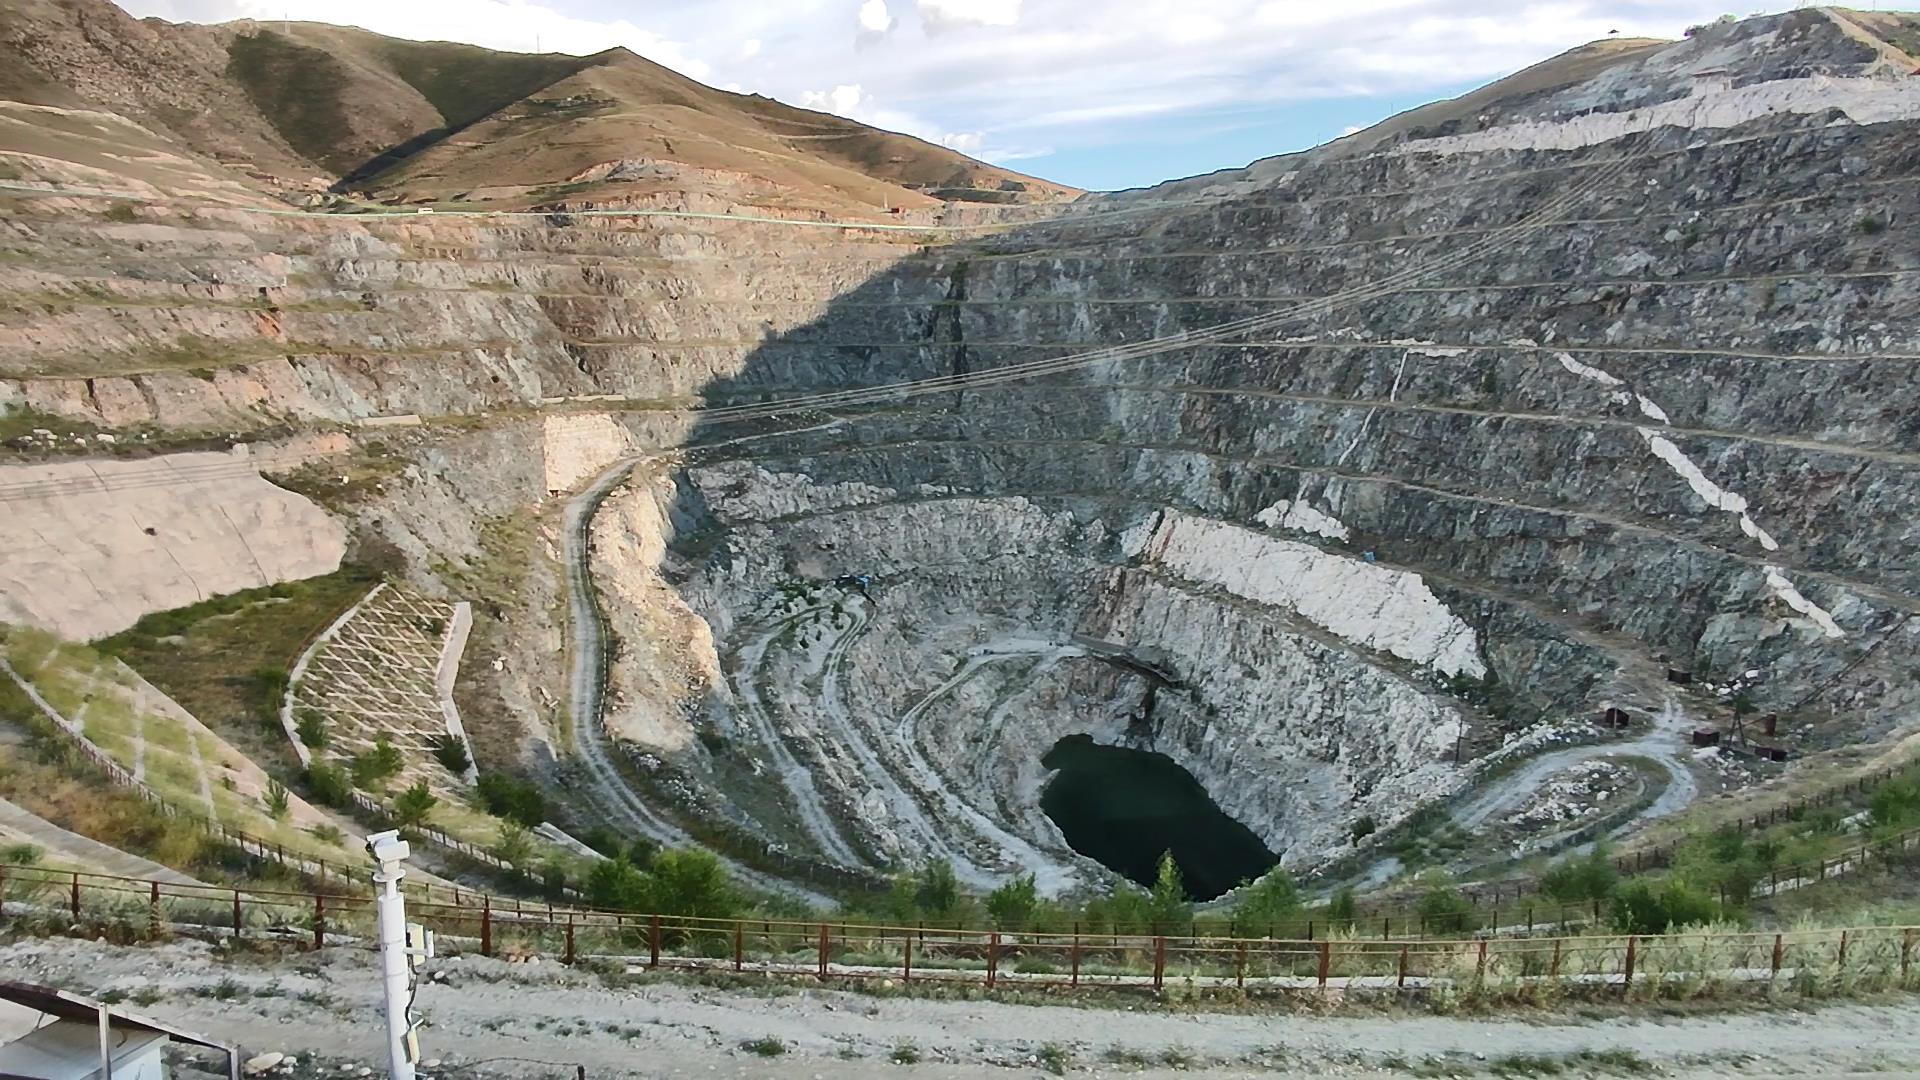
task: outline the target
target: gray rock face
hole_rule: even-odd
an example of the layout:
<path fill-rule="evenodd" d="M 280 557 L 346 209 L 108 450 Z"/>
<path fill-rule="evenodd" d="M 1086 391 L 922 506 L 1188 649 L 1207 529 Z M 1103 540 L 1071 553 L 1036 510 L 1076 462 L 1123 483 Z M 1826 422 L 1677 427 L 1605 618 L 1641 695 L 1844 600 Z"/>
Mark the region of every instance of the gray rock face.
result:
<path fill-rule="evenodd" d="M 1075 207 L 1057 219 L 966 238 L 789 231 L 744 223 L 314 222 L 209 211 L 190 221 L 122 227 L 51 211 L 1 238 L 0 282 L 47 304 L 0 313 L 0 401 L 114 428 L 257 431 L 416 413 L 428 419 L 392 492 L 357 512 L 420 566 L 479 554 L 496 524 L 623 455 L 670 449 L 608 500 L 594 528 L 593 563 L 613 637 L 607 716 L 680 810 L 802 861 L 875 870 L 945 853 L 978 882 L 1030 866 L 1056 891 L 1099 877 L 1036 809 L 1045 748 L 1072 732 L 1169 753 L 1296 868 L 1337 858 L 1357 817 L 1387 825 L 1476 783 L 1474 762 L 1534 722 L 1580 719 L 1617 704 L 1673 730 L 1728 719 L 1711 685 L 1754 669 L 1758 709 L 1780 712 L 1799 752 L 1871 740 L 1912 722 L 1920 579 L 1920 266 L 1914 263 L 1920 86 L 1895 50 L 1834 14 L 1807 10 L 1718 28 L 1556 81 L 1387 124 L 1366 139 Z M 528 543 L 532 586 L 478 628 L 482 656 L 555 647 L 550 536 Z M 663 405 L 752 403 L 957 375 L 972 381 L 839 409 L 798 405 L 745 421 L 674 422 Z M 483 683 L 517 715 L 551 714 L 558 681 L 513 662 Z M 513 418 L 530 410 L 613 410 L 562 438 Z M 1177 688 L 1090 654 L 1075 635 L 1164 663 Z M 995 370 L 1077 356 L 1003 383 Z M 1695 689 L 1667 685 L 1668 667 L 1694 672 Z M 866 574 L 871 597 L 835 579 Z"/>

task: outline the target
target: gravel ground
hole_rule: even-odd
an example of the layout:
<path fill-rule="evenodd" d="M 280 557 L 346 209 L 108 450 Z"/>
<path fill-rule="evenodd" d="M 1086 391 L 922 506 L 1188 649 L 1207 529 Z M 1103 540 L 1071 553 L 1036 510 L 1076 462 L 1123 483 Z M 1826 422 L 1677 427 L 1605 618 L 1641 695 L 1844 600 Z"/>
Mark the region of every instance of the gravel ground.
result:
<path fill-rule="evenodd" d="M 1805 1010 L 1775 1009 L 1676 1018 L 1543 1016 L 1526 1019 L 1461 1018 L 1390 1012 L 1346 1016 L 1182 1012 L 1144 1002 L 1087 1007 L 871 996 L 824 988 L 709 987 L 667 978 L 615 976 L 472 957 L 430 960 L 418 997 L 424 1056 L 444 1061 L 422 1071 L 429 1077 L 571 1077 L 577 1064 L 590 1076 L 707 1077 L 931 1078 L 988 1075 L 1042 1076 L 1058 1065 L 1072 1075 L 1105 1076 L 1547 1075 L 1557 1065 L 1561 1075 L 1756 1076 L 1920 1075 L 1920 1013 L 1911 1001 Z M 0 946 L 0 971 L 10 978 L 127 995 L 127 1007 L 262 1051 L 297 1054 L 298 1067 L 272 1074 L 290 1080 L 349 1077 L 384 1060 L 377 973 L 370 953 L 334 949 L 322 954 L 234 955 L 200 941 L 129 947 L 68 939 L 32 939 Z M 763 1058 L 742 1043 L 777 1039 L 781 1051 Z"/>

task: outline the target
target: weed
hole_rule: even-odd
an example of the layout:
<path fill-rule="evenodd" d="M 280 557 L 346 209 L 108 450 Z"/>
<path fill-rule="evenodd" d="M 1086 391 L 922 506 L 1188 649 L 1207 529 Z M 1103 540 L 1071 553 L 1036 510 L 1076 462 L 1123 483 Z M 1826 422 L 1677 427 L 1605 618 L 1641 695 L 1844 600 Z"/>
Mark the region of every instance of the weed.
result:
<path fill-rule="evenodd" d="M 1040 1048 L 1037 1055 L 1040 1066 L 1046 1071 L 1057 1076 L 1065 1074 L 1071 1063 L 1072 1055 L 1068 1049 L 1058 1044 L 1048 1043 Z"/>
<path fill-rule="evenodd" d="M 769 1037 L 763 1037 L 740 1042 L 740 1048 L 744 1051 L 762 1057 L 770 1058 L 780 1056 L 786 1053 L 787 1047 L 781 1040 Z"/>
<path fill-rule="evenodd" d="M 211 987 L 201 988 L 201 994 L 222 1001 L 232 1000 L 240 996 L 243 992 L 243 987 L 230 977 L 225 977 Z"/>
<path fill-rule="evenodd" d="M 118 223 L 131 223 L 137 221 L 137 214 L 133 203 L 126 201 L 116 201 L 101 215 L 108 221 Z"/>
<path fill-rule="evenodd" d="M 143 986 L 132 992 L 130 998 L 135 1004 L 144 1007 L 150 1006 L 164 999 L 164 993 L 156 986 Z"/>
<path fill-rule="evenodd" d="M 1509 1077 L 1552 1076 L 1564 1071 L 1561 1059 L 1544 1055 L 1520 1053 L 1508 1055 L 1489 1061 L 1485 1068 L 1491 1075 Z"/>
<path fill-rule="evenodd" d="M 902 1041 L 894 1046 L 889 1055 L 889 1059 L 896 1064 L 909 1065 L 918 1063 L 921 1059 L 920 1053 L 915 1044 L 910 1041 Z"/>

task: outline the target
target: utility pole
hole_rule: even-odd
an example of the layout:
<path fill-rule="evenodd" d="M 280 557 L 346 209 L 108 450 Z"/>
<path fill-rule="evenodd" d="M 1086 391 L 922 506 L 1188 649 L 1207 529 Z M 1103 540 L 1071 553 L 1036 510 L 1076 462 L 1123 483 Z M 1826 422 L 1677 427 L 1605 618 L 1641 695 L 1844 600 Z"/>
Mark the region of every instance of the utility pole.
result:
<path fill-rule="evenodd" d="M 415 1080 L 415 1062 L 420 1058 L 409 1011 L 413 985 L 413 971 L 420 957 L 432 956 L 431 938 L 422 931 L 418 932 L 419 948 L 411 947 L 415 929 L 405 922 L 404 898 L 398 886 L 405 875 L 404 861 L 410 856 L 410 846 L 392 830 L 368 836 L 367 848 L 378 866 L 372 878 L 377 890 L 378 936 L 382 962 L 388 1041 L 390 1080 Z"/>

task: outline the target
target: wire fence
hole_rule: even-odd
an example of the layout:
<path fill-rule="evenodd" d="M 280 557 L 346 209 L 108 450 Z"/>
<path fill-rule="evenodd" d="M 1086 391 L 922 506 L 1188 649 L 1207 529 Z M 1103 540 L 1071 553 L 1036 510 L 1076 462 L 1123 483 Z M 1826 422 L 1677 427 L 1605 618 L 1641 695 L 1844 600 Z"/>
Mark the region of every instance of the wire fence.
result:
<path fill-rule="evenodd" d="M 788 919 L 731 919 L 502 907 L 483 897 L 479 904 L 410 900 L 408 917 L 436 931 L 442 951 L 622 966 L 626 971 L 673 970 L 1007 988 L 1075 988 L 1149 991 L 1226 990 L 1249 993 L 1394 992 L 1497 998 L 1584 991 L 1671 996 L 1704 996 L 1747 988 L 1825 995 L 1920 988 L 1914 962 L 1920 927 L 1893 926 L 1771 932 L 1705 929 L 1661 935 L 1592 934 L 1497 938 L 1370 938 L 1343 931 L 1314 939 L 1210 933 L 1155 934 L 1121 931 L 1028 934 Z M 130 940 L 181 934 L 278 941 L 310 949 L 375 947 L 375 905 L 369 896 L 245 890 L 11 866 L 0 867 L 0 912 L 18 927 L 81 931 Z"/>

